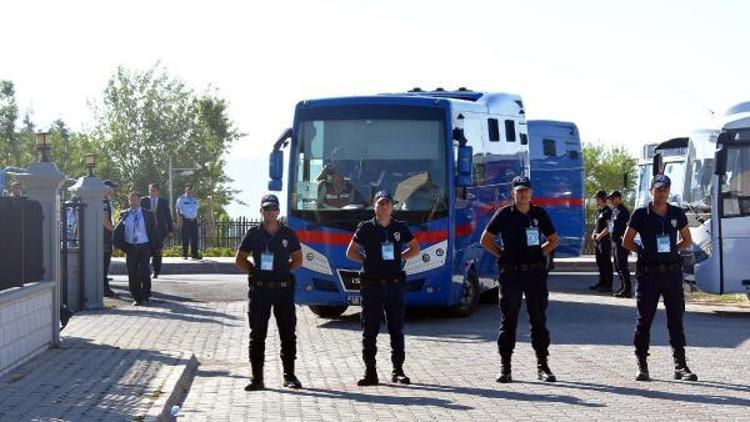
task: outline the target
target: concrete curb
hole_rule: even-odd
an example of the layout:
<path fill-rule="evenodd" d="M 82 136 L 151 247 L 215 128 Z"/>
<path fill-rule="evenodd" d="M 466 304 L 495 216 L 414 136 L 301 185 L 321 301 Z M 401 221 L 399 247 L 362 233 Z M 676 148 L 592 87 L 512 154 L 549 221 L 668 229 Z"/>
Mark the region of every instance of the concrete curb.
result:
<path fill-rule="evenodd" d="M 146 422 L 168 422 L 177 419 L 171 416 L 171 408 L 175 405 L 181 405 L 189 392 L 198 364 L 197 357 L 191 352 L 184 352 L 176 356 L 179 362 L 176 366 L 168 366 L 162 369 L 156 379 L 164 381 L 156 388 L 160 393 L 158 397 L 151 405 L 147 413 L 143 419 Z"/>

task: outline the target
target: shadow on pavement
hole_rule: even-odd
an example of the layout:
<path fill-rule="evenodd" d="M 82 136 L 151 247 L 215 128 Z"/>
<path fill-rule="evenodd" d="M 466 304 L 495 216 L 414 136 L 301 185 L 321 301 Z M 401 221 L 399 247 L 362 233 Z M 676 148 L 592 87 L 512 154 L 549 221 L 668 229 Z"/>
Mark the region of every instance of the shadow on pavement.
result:
<path fill-rule="evenodd" d="M 308 388 L 297 390 L 265 388 L 268 390 L 280 393 L 284 393 L 303 396 L 310 396 L 318 398 L 340 399 L 358 401 L 358 402 L 402 406 L 430 406 L 439 407 L 452 410 L 472 410 L 472 407 L 455 403 L 453 401 L 431 397 L 413 397 L 397 395 L 391 395 L 371 394 L 348 391 L 342 391 L 313 388 Z"/>

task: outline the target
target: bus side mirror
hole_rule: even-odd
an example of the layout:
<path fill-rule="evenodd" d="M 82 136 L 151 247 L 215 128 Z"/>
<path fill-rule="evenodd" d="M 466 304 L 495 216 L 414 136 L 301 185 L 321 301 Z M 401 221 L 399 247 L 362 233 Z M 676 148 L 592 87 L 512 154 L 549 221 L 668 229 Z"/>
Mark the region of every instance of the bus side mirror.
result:
<path fill-rule="evenodd" d="M 271 191 L 282 191 L 283 167 L 283 160 L 284 162 L 283 153 L 281 150 L 275 150 L 271 152 L 269 159 L 269 174 L 270 180 L 268 184 L 268 189 Z"/>
<path fill-rule="evenodd" d="M 720 176 L 726 174 L 727 160 L 727 150 L 724 145 L 720 144 L 715 154 L 715 161 L 714 174 Z"/>
<path fill-rule="evenodd" d="M 652 175 L 655 176 L 663 173 L 663 158 L 661 153 L 655 153 L 652 160 Z"/>
<path fill-rule="evenodd" d="M 468 187 L 472 185 L 473 150 L 474 149 L 470 146 L 463 145 L 458 147 L 458 156 L 456 180 L 456 186 L 461 187 Z"/>

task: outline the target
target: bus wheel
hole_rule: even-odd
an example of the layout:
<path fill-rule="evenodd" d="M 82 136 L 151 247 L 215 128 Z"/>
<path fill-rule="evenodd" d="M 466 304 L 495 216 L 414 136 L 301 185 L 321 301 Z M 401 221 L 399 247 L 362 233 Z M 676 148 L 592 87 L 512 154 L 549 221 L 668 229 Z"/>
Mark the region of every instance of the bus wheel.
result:
<path fill-rule="evenodd" d="M 450 311 L 453 316 L 460 317 L 466 317 L 472 315 L 477 309 L 479 305 L 479 299 L 480 293 L 478 279 L 475 272 L 471 271 L 467 276 L 464 282 L 462 295 L 458 304 L 450 308 Z"/>
<path fill-rule="evenodd" d="M 336 318 L 340 316 L 347 310 L 348 306 L 322 306 L 310 305 L 309 308 L 313 313 L 322 318 Z"/>

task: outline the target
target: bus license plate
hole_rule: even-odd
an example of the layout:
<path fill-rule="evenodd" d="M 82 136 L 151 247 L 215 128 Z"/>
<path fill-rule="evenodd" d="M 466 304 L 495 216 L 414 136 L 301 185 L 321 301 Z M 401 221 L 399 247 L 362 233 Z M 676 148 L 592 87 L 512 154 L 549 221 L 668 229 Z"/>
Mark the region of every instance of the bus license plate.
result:
<path fill-rule="evenodd" d="M 361 306 L 361 296 L 348 296 L 347 299 L 349 305 L 352 305 Z"/>

